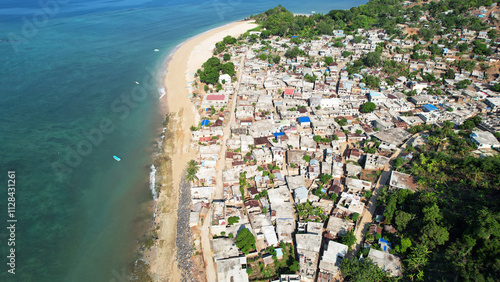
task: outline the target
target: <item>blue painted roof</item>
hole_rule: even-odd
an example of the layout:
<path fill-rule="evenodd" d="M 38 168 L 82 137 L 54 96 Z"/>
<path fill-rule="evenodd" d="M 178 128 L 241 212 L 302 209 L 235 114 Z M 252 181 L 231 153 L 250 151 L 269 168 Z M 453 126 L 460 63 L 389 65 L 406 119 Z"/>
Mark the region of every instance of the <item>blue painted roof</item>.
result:
<path fill-rule="evenodd" d="M 300 123 L 311 122 L 310 118 L 308 117 L 299 117 L 298 119 Z"/>
<path fill-rule="evenodd" d="M 202 121 L 201 125 L 204 126 L 208 126 L 209 122 L 209 120 L 205 120 L 207 119 L 203 120 Z"/>

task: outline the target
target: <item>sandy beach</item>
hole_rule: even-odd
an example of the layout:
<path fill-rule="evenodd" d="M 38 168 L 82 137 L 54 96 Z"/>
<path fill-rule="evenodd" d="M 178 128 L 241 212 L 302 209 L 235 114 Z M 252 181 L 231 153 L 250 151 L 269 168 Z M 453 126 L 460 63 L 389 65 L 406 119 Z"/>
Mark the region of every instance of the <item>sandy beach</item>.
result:
<path fill-rule="evenodd" d="M 197 151 L 190 143 L 191 134 L 190 126 L 199 123 L 199 116 L 189 97 L 193 90 L 189 85 L 194 79 L 194 73 L 212 54 L 215 44 L 228 35 L 236 37 L 250 29 L 256 26 L 252 21 L 239 21 L 214 29 L 190 39 L 180 46 L 172 56 L 168 66 L 165 81 L 166 94 L 160 101 L 165 113 L 170 113 L 171 117 L 168 125 L 167 138 L 163 145 L 163 155 L 160 159 L 161 163 L 158 180 L 161 188 L 161 193 L 157 203 L 158 211 L 156 222 L 159 227 L 157 231 L 158 237 L 157 246 L 149 255 L 151 275 L 155 281 L 182 281 L 181 270 L 176 258 L 177 214 L 179 199 L 179 187 L 181 183 L 182 176 L 188 161 L 196 158 Z"/>

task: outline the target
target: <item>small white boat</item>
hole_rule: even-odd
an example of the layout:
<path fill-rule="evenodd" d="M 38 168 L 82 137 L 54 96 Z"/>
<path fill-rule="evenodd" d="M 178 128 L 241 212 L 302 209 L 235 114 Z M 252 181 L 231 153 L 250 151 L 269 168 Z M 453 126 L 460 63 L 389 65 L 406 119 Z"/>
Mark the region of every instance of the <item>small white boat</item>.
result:
<path fill-rule="evenodd" d="M 117 161 L 121 161 L 121 160 L 118 156 L 114 155 L 113 158 Z"/>
<path fill-rule="evenodd" d="M 136 84 L 139 84 L 139 82 L 135 81 Z"/>
<path fill-rule="evenodd" d="M 154 49 L 155 52 L 158 52 L 160 50 L 158 49 Z"/>

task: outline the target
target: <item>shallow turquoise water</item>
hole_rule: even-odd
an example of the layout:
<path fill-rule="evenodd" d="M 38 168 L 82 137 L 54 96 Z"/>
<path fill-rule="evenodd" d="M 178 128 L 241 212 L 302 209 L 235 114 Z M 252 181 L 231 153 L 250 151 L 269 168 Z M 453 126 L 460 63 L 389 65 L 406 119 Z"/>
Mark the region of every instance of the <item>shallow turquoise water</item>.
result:
<path fill-rule="evenodd" d="M 4 0 L 0 5 L 0 134 L 0 181 L 5 189 L 0 195 L 2 222 L 0 230 L 0 255 L 3 259 L 0 275 L 0 281 L 113 281 L 118 281 L 136 257 L 132 249 L 152 218 L 151 204 L 152 198 L 148 183 L 150 166 L 163 117 L 158 113 L 158 90 L 165 67 L 165 58 L 174 47 L 188 38 L 211 28 L 260 12 L 277 5 L 280 1 L 141 1 L 137 0 L 115 1 L 39 1 L 52 4 L 44 12 L 38 1 L 30 0 L 21 2 Z M 16 275 L 7 274 L 6 257 L 9 253 L 6 238 L 7 170 L 16 170 Z M 286 7 L 296 13 L 326 12 L 334 8 L 348 8 L 367 1 L 313 1 L 287 1 Z M 115 162 L 112 155 L 119 155 L 123 161 Z"/>

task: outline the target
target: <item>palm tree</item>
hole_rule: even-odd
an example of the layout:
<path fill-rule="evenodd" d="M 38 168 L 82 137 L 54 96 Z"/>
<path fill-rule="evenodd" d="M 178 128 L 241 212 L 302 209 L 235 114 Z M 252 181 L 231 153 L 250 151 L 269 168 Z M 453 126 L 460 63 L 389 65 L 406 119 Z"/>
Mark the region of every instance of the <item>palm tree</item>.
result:
<path fill-rule="evenodd" d="M 454 124 L 452 122 L 448 121 L 444 121 L 443 126 L 443 132 L 444 136 L 448 136 L 453 132 L 453 128 Z"/>
<path fill-rule="evenodd" d="M 190 160 L 188 163 L 187 173 L 186 176 L 186 180 L 189 182 L 193 182 L 199 179 L 198 178 L 196 175 L 199 170 L 199 167 L 195 160 Z"/>
<path fill-rule="evenodd" d="M 441 139 L 439 137 L 435 136 L 429 136 L 428 141 L 429 141 L 429 145 L 430 144 L 433 146 L 438 145 L 441 141 Z"/>
<path fill-rule="evenodd" d="M 192 170 L 195 174 L 199 171 L 199 167 L 197 163 L 195 162 L 197 161 L 191 160 L 188 162 L 188 171 Z"/>
<path fill-rule="evenodd" d="M 198 178 L 195 173 L 193 173 L 189 171 L 188 172 L 186 176 L 186 180 L 189 182 L 194 182 L 198 180 Z"/>

